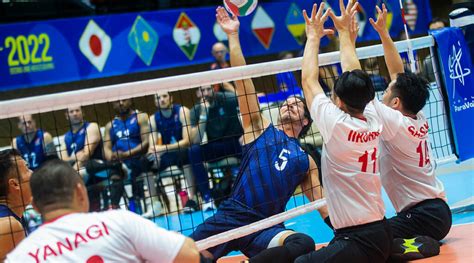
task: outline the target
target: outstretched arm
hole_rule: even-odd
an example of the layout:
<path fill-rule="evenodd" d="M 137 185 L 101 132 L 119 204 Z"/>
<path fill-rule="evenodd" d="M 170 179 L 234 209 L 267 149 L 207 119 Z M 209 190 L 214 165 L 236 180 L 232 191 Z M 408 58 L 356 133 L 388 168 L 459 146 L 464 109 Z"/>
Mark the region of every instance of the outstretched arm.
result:
<path fill-rule="evenodd" d="M 264 119 L 260 111 L 258 100 L 254 85 L 252 79 L 246 79 L 244 80 L 239 80 L 235 81 L 236 85 L 236 93 L 238 97 L 239 106 L 243 124 L 244 132 L 247 138 L 243 143 L 248 143 L 254 140 L 266 126 L 268 126 L 269 121 Z M 217 7 L 216 14 L 217 21 L 227 35 L 229 40 L 230 60 L 232 67 L 247 65 L 242 52 L 239 37 L 239 32 L 240 22 L 236 16 L 230 17 L 227 12 L 223 7 Z M 252 135 L 253 138 L 248 138 L 247 135 Z"/>
<path fill-rule="evenodd" d="M 352 0 L 348 0 L 347 6 L 344 6 L 343 0 L 339 0 L 341 15 L 337 17 L 331 9 L 329 15 L 333 21 L 338 33 L 340 42 L 341 64 L 343 72 L 352 70 L 357 69 L 361 69 L 361 64 L 357 57 L 355 47 L 354 26 L 355 16 L 357 13 L 358 2 L 352 3 Z"/>
<path fill-rule="evenodd" d="M 396 79 L 398 73 L 403 73 L 404 69 L 403 62 L 399 53 L 393 41 L 390 36 L 389 32 L 386 25 L 387 10 L 385 4 L 382 4 L 382 10 L 376 5 L 377 15 L 377 21 L 374 21 L 371 17 L 369 20 L 373 27 L 378 33 L 382 42 L 385 58 L 386 63 L 391 79 L 392 80 Z"/>
<path fill-rule="evenodd" d="M 328 17 L 329 10 L 323 14 L 324 7 L 324 3 L 322 3 L 317 11 L 317 4 L 313 5 L 311 17 L 308 17 L 306 10 L 302 10 L 306 25 L 306 31 L 307 39 L 303 56 L 302 73 L 302 83 L 303 89 L 308 105 L 312 105 L 312 102 L 315 96 L 324 92 L 318 80 L 319 76 L 318 56 L 321 38 L 328 34 L 332 34 L 333 30 L 324 29 L 324 23 Z"/>

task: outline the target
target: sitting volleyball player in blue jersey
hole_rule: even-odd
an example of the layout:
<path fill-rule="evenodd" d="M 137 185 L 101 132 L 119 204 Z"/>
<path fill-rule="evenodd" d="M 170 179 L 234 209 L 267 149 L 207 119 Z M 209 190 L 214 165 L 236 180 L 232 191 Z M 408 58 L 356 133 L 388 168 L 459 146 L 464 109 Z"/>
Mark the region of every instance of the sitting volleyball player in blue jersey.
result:
<path fill-rule="evenodd" d="M 318 177 L 318 169 L 313 159 L 301 149 L 298 138 L 304 136 L 310 127 L 312 121 L 304 101 L 297 97 L 291 97 L 286 100 L 280 110 L 280 124 L 275 126 L 261 114 L 255 89 L 251 79 L 236 82 L 236 91 L 241 113 L 244 132 L 243 141 L 243 156 L 238 175 L 229 198 L 221 203 L 216 213 L 199 226 L 191 236 L 195 240 L 199 240 L 264 219 L 284 211 L 286 204 L 299 185 L 310 200 L 321 199 L 322 191 Z M 286 229 L 282 223 L 235 240 L 230 241 L 208 249 L 214 260 L 234 250 L 239 250 L 249 257 L 249 262 L 292 262 L 299 256 L 314 250 L 315 246 L 314 241 L 309 236 Z M 231 63 L 232 67 L 246 65 L 241 48 L 238 32 L 240 24 L 237 17 L 230 18 L 225 10 L 220 6 L 217 10 L 217 20 L 228 36 L 229 40 Z M 323 218 L 327 217 L 327 212 L 325 207 L 318 210 Z"/>

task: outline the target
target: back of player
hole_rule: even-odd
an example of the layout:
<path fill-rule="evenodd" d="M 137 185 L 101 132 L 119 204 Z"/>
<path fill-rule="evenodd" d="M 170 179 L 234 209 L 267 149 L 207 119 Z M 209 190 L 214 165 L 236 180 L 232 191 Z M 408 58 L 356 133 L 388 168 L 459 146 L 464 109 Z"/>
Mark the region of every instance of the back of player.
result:
<path fill-rule="evenodd" d="M 385 210 L 381 194 L 381 185 L 380 176 L 377 165 L 378 161 L 380 136 L 382 129 L 381 123 L 371 104 L 367 105 L 363 114 L 366 119 L 360 119 L 352 117 L 338 108 L 324 94 L 320 94 L 315 99 L 312 106 L 312 116 L 320 131 L 324 141 L 321 161 L 323 174 L 323 184 L 326 192 L 329 212 L 333 226 L 337 229 L 369 223 L 383 219 Z"/>
<path fill-rule="evenodd" d="M 150 262 L 173 262 L 185 240 L 184 236 L 156 227 L 151 221 L 146 220 L 131 212 L 117 210 L 97 213 L 78 213 L 68 214 L 45 223 L 17 247 L 7 258 L 6 262 L 139 262 L 143 260 Z"/>

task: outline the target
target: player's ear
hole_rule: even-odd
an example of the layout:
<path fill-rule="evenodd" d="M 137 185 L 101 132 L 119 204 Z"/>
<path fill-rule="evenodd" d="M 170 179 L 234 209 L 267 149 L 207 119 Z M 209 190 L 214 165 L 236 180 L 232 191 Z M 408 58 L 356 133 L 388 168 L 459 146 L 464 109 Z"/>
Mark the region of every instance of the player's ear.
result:
<path fill-rule="evenodd" d="M 77 199 L 76 200 L 78 205 L 86 211 L 83 212 L 87 212 L 89 209 L 89 201 L 87 191 L 85 185 L 81 183 L 78 183 L 76 186 L 76 194 L 75 194 Z"/>
<path fill-rule="evenodd" d="M 19 179 L 14 178 L 10 178 L 9 180 L 8 178 L 8 187 L 11 188 L 15 189 L 16 190 L 20 190 L 20 184 L 18 180 Z"/>

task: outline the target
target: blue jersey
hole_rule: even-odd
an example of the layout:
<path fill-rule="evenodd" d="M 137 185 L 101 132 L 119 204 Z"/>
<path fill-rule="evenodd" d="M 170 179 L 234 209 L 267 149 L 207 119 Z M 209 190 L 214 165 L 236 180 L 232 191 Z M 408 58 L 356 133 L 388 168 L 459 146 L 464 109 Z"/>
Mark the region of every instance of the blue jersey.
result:
<path fill-rule="evenodd" d="M 33 170 L 39 167 L 46 159 L 46 155 L 44 151 L 44 132 L 40 129 L 38 129 L 35 134 L 34 138 L 28 143 L 23 135 L 16 137 L 16 144 L 17 148 L 22 155 L 24 159 L 28 162 L 29 168 Z"/>
<path fill-rule="evenodd" d="M 300 185 L 309 170 L 309 160 L 308 156 L 299 145 L 298 139 L 288 137 L 283 131 L 276 128 L 271 124 L 257 139 L 243 148 L 243 157 L 238 176 L 235 183 L 232 191 L 231 198 L 237 200 L 245 205 L 258 211 L 267 217 L 284 211 L 287 202 L 294 192 L 298 185 Z"/>
<path fill-rule="evenodd" d="M 87 129 L 90 124 L 91 123 L 85 122 L 84 122 L 81 128 L 75 133 L 71 130 L 67 132 L 64 136 L 64 139 L 68 156 L 70 156 L 74 153 L 76 153 L 84 149 L 86 143 L 87 133 Z M 100 145 L 98 145 L 92 154 L 90 158 L 91 159 L 101 159 L 101 149 Z"/>
<path fill-rule="evenodd" d="M 161 133 L 162 143 L 165 144 L 171 144 L 175 143 L 179 141 L 183 138 L 182 135 L 182 124 L 180 119 L 180 115 L 181 105 L 175 103 L 172 108 L 172 115 L 168 118 L 164 117 L 161 113 L 161 111 L 157 111 L 154 116 L 156 125 L 157 132 Z"/>
<path fill-rule="evenodd" d="M 113 151 L 120 151 L 125 152 L 130 150 L 141 144 L 141 140 L 140 127 L 138 123 L 138 117 L 136 111 L 125 120 L 125 121 L 117 117 L 112 121 L 112 126 L 110 130 L 111 141 L 113 146 Z"/>

